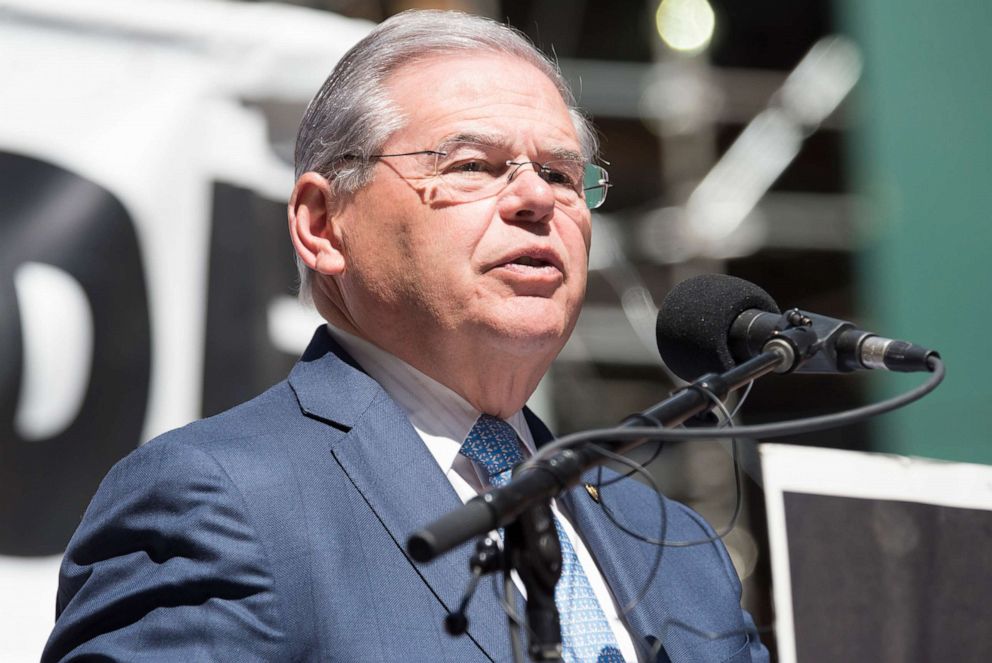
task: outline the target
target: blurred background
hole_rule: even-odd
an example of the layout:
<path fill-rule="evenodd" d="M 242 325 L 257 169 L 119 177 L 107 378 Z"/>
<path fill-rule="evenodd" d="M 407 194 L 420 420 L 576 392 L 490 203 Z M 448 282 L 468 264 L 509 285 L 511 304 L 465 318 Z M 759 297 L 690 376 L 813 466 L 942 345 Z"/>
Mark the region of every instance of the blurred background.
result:
<path fill-rule="evenodd" d="M 784 440 L 793 443 L 992 464 L 992 444 L 981 417 L 992 405 L 986 374 L 992 367 L 985 337 L 990 325 L 992 188 L 980 178 L 992 174 L 992 81 L 985 70 L 992 57 L 992 5 L 978 0 L 933 3 L 920 0 L 571 0 L 378 1 L 340 0 L 276 3 L 158 0 L 0 0 L 0 494 L 0 659 L 36 660 L 52 621 L 58 559 L 99 481 L 116 459 L 160 432 L 240 403 L 284 377 L 319 321 L 294 300 L 295 268 L 285 230 L 285 202 L 292 186 L 291 158 L 297 123 L 307 102 L 339 57 L 377 21 L 414 6 L 457 9 L 510 23 L 558 60 L 583 109 L 595 120 L 614 189 L 595 217 L 589 293 L 577 331 L 531 403 L 560 434 L 609 425 L 650 406 L 682 384 L 660 363 L 653 335 L 656 308 L 672 285 L 697 273 L 724 272 L 756 282 L 785 307 L 797 306 L 938 349 L 948 365 L 948 381 L 923 402 L 872 423 Z M 745 423 L 775 421 L 851 408 L 918 384 L 921 376 L 773 376 L 756 383 L 738 417 Z M 650 466 L 666 493 L 693 506 L 719 528 L 734 511 L 733 470 L 725 443 L 668 444 Z M 726 541 L 745 585 L 745 602 L 774 653 L 775 637 L 761 481 L 753 443 L 744 443 L 745 511 Z"/>

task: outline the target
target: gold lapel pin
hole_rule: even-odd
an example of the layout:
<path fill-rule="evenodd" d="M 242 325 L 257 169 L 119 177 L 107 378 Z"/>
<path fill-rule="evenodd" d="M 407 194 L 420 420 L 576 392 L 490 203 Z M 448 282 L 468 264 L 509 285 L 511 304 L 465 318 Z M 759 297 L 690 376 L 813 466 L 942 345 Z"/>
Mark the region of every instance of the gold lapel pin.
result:
<path fill-rule="evenodd" d="M 600 502 L 599 493 L 598 489 L 593 485 L 589 483 L 584 483 L 584 487 L 589 496 L 593 499 L 592 500 L 598 504 Z"/>

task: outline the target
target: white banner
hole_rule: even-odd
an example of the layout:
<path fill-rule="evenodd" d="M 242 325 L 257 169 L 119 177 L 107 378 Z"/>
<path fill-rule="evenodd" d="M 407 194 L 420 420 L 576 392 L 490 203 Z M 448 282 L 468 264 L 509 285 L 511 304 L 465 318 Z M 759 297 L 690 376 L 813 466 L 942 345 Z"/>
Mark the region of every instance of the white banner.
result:
<path fill-rule="evenodd" d="M 770 444 L 760 445 L 767 508 L 773 579 L 777 642 L 780 662 L 890 661 L 903 663 L 987 661 L 992 649 L 992 603 L 987 598 L 992 585 L 992 467 L 889 455 Z"/>
<path fill-rule="evenodd" d="M 301 110 L 343 53 L 370 29 L 370 24 L 291 6 L 196 0 L 7 0 L 0 2 L 0 343 L 0 644 L 0 661 L 37 660 L 53 620 L 59 555 L 99 480 L 115 460 L 154 435 L 231 404 L 245 391 L 259 391 L 277 378 L 293 352 L 305 345 L 315 323 L 290 305 L 291 247 L 285 237 L 285 202 L 294 181 L 290 164 L 275 153 L 265 107 Z M 239 355 L 261 356 L 268 363 L 237 362 Z M 273 321 L 271 311 L 287 311 Z"/>

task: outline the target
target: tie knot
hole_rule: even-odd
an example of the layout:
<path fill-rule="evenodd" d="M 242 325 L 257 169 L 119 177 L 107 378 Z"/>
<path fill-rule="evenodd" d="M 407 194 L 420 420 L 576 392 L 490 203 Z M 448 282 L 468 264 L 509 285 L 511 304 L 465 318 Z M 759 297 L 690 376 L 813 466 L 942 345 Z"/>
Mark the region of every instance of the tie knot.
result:
<path fill-rule="evenodd" d="M 524 459 L 519 440 L 512 426 L 500 419 L 483 413 L 479 418 L 469 433 L 460 450 L 461 454 L 478 464 L 488 473 L 491 483 L 495 485 L 504 485 L 509 478 L 501 476 Z"/>

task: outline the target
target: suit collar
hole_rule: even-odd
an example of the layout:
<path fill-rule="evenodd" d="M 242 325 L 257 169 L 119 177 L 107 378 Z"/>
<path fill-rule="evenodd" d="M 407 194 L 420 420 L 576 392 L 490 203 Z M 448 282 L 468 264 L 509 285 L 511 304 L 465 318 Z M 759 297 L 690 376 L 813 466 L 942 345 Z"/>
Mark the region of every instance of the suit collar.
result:
<path fill-rule="evenodd" d="M 349 355 L 320 327 L 303 356 L 291 373 L 289 381 L 304 412 L 347 433 L 331 440 L 330 452 L 388 532 L 395 545 L 405 552 L 406 541 L 412 533 L 460 506 L 460 499 L 402 410 L 375 381 L 363 372 Z M 473 541 L 428 564 L 421 565 L 407 559 L 445 608 L 450 611 L 456 608 L 469 580 L 469 557 L 474 548 Z M 499 659 L 509 656 L 505 616 L 487 583 L 482 583 L 470 606 L 468 635 L 490 658 Z"/>
<path fill-rule="evenodd" d="M 536 448 L 539 449 L 544 445 L 553 440 L 554 436 L 544 423 L 526 406 L 523 411 L 526 422 L 530 430 Z"/>
<path fill-rule="evenodd" d="M 354 360 L 327 332 L 326 327 L 322 325 L 315 332 L 306 350 L 291 372 L 288 381 L 296 396 L 302 410 L 306 414 L 323 420 L 343 430 L 349 430 L 383 390 L 372 378 L 365 374 Z"/>

